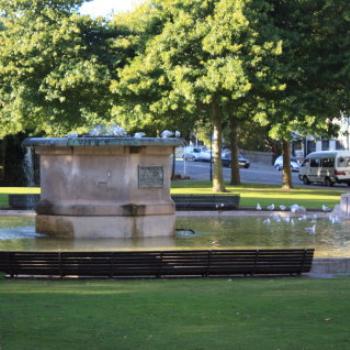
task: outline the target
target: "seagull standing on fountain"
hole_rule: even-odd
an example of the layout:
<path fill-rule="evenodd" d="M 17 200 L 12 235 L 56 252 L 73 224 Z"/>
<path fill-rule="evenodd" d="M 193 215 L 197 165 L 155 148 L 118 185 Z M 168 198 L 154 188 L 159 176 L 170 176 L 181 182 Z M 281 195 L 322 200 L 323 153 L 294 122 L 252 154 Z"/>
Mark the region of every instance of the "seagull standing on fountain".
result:
<path fill-rule="evenodd" d="M 266 208 L 271 211 L 273 211 L 275 209 L 275 205 L 273 204 L 270 205 Z"/>
<path fill-rule="evenodd" d="M 322 211 L 326 212 L 330 211 L 330 208 L 328 207 L 324 204 L 322 206 Z"/>
<path fill-rule="evenodd" d="M 174 136 L 174 132 L 168 130 L 164 130 L 161 134 L 161 138 L 167 138 L 172 137 Z"/>

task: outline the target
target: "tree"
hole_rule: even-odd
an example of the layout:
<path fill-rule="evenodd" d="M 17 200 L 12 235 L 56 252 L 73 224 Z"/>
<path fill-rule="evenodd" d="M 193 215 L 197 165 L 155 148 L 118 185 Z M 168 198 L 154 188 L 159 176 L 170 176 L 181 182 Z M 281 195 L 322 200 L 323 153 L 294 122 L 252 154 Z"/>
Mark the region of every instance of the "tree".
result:
<path fill-rule="evenodd" d="M 275 91 L 266 96 L 267 118 L 261 118 L 262 124 L 271 124 L 270 136 L 282 141 L 284 162 L 283 173 L 283 187 L 287 189 L 292 187 L 289 153 L 289 143 L 293 130 L 302 133 L 322 134 L 329 128 L 329 119 L 339 115 L 339 111 L 348 106 L 349 96 L 349 67 L 347 58 L 350 52 L 349 25 L 350 3 L 344 0 L 339 1 L 319 0 L 321 1 L 303 0 L 289 1 L 283 0 L 271 1 L 271 10 L 269 15 L 273 18 L 276 31 L 283 41 L 283 48 L 282 53 L 278 58 L 279 62 L 275 65 L 274 74 L 277 80 L 281 81 L 283 88 Z"/>
<path fill-rule="evenodd" d="M 161 120 L 169 120 L 171 116 L 182 117 L 183 120 L 189 119 L 191 123 L 199 119 L 209 120 L 213 126 L 213 156 L 214 162 L 213 191 L 224 191 L 221 160 L 222 127 L 231 107 L 242 102 L 252 88 L 251 76 L 262 85 L 268 76 L 268 69 L 261 67 L 261 62 L 265 62 L 264 58 L 278 54 L 280 49 L 278 41 L 272 36 L 260 38 L 257 29 L 267 18 L 263 16 L 268 8 L 264 1 L 197 0 L 153 0 L 150 6 L 159 24 L 156 31 L 147 36 L 148 40 L 136 57 L 129 65 L 119 71 L 119 79 L 112 85 L 118 101 L 123 101 L 118 107 L 118 115 L 125 115 L 125 120 L 139 125 L 139 121 L 157 123 Z M 248 20 L 247 13 L 254 19 L 252 23 Z M 264 13 L 262 17 L 257 16 L 260 12 Z"/>
<path fill-rule="evenodd" d="M 110 42 L 117 34 L 115 29 L 100 19 L 94 20 L 87 16 L 81 16 L 76 12 L 82 0 L 16 0 L 10 1 L 0 0 L 1 19 L 4 28 L 0 33 L 0 116 L 2 127 L 0 136 L 17 133 L 28 129 L 35 133 L 45 133 L 51 135 L 61 135 L 73 130 L 84 131 L 89 126 L 104 122 L 110 118 L 111 100 L 109 89 L 111 76 L 124 57 L 123 53 L 117 52 L 110 47 Z"/>

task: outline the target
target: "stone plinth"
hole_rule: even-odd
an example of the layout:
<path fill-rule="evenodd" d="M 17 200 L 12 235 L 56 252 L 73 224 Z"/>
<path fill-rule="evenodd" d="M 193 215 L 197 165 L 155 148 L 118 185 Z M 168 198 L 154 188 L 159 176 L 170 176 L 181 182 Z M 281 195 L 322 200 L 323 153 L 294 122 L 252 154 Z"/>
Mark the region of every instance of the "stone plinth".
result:
<path fill-rule="evenodd" d="M 81 137 L 52 139 L 36 138 L 28 139 L 24 142 L 24 146 L 34 146 L 36 151 L 40 156 L 41 188 L 41 199 L 37 207 L 36 228 L 38 232 L 57 236 L 83 238 L 100 237 L 134 238 L 139 237 L 172 236 L 175 229 L 175 206 L 170 196 L 171 156 L 174 147 L 180 144 L 179 139 L 169 139 L 147 138 L 137 139 L 129 137 Z"/>
<path fill-rule="evenodd" d="M 350 193 L 344 193 L 346 194 L 342 194 L 341 197 L 340 208 L 339 208 L 342 214 L 350 217 Z"/>

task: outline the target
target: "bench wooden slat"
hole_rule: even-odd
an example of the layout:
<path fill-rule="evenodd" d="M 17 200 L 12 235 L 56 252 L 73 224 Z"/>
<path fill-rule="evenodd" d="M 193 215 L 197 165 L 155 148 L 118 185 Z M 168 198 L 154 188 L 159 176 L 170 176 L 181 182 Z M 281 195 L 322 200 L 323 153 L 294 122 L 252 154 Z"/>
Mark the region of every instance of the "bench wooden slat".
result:
<path fill-rule="evenodd" d="M 104 276 L 108 277 L 129 276 L 158 276 L 190 275 L 211 276 L 245 274 L 298 274 L 311 271 L 314 249 L 297 249 L 225 250 L 147 251 L 117 252 L 0 252 L 0 270 L 11 276 L 20 275 L 67 276 L 71 275 L 84 276 Z"/>

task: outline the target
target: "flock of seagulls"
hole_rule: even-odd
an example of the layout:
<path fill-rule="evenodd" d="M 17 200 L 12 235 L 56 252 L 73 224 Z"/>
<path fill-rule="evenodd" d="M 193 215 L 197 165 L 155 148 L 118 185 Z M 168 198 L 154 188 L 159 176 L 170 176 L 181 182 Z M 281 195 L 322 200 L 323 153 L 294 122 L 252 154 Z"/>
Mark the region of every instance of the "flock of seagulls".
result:
<path fill-rule="evenodd" d="M 293 226 L 294 226 L 296 221 L 304 221 L 309 220 L 312 225 L 304 228 L 306 232 L 312 235 L 316 235 L 317 219 L 319 218 L 317 214 L 313 214 L 312 216 L 306 214 L 306 208 L 297 204 L 294 204 L 289 207 L 282 205 L 277 206 L 273 203 L 265 208 L 269 211 L 273 211 L 277 210 L 284 211 L 290 210 L 291 214 L 298 214 L 298 216 L 290 216 L 280 215 L 276 213 L 273 214 L 269 217 L 263 220 L 263 224 L 268 225 L 273 222 L 277 223 L 284 222 Z M 330 213 L 328 217 L 329 221 L 333 224 L 338 224 L 341 222 L 339 217 L 337 215 Z M 332 210 L 324 204 L 323 204 L 321 208 L 323 212 L 328 213 Z M 257 203 L 256 210 L 260 211 L 264 209 L 263 208 L 260 203 Z"/>

